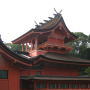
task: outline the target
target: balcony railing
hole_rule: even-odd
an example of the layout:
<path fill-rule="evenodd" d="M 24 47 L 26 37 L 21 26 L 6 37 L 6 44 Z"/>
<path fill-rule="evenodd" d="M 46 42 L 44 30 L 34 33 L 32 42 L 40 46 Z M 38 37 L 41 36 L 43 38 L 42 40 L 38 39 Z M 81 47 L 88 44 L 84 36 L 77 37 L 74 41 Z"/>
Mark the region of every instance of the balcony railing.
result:
<path fill-rule="evenodd" d="M 46 41 L 48 42 L 43 43 L 38 46 L 38 50 L 40 48 L 48 47 L 52 47 L 65 48 L 72 48 L 69 44 L 59 43 L 54 43 L 50 42 Z"/>

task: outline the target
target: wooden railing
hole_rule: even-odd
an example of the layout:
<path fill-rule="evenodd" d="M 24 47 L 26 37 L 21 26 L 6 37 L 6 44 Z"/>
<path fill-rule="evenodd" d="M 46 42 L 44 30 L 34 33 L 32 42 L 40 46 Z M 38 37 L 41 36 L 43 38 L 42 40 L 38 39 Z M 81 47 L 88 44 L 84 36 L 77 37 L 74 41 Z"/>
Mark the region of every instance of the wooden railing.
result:
<path fill-rule="evenodd" d="M 59 44 L 47 42 L 43 43 L 38 46 L 38 48 L 50 46 L 58 46 L 59 47 L 65 45 L 63 44 Z"/>
<path fill-rule="evenodd" d="M 38 50 L 40 48 L 52 46 L 50 47 L 56 47 L 60 48 L 63 47 L 68 48 L 72 48 L 70 45 L 66 44 L 59 44 L 53 43 L 46 41 L 48 42 L 43 43 L 38 46 Z"/>

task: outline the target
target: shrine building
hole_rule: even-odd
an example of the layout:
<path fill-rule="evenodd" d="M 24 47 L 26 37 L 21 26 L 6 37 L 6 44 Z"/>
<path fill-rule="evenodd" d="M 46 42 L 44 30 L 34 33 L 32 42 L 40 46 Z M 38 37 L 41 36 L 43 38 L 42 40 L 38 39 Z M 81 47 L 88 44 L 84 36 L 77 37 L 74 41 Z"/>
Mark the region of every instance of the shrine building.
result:
<path fill-rule="evenodd" d="M 70 32 L 66 25 L 62 16 L 60 13 L 56 13 L 53 18 L 49 16 L 49 20 L 44 20 L 45 23 L 41 23 L 34 28 L 29 31 L 11 42 L 14 44 L 17 44 L 22 45 L 22 51 L 13 52 L 15 51 L 13 51 L 5 45 L 1 39 L 0 40 L 0 90 L 90 90 L 90 77 L 86 75 L 81 75 L 81 71 L 90 66 L 90 60 L 87 60 L 74 57 L 69 55 L 69 52 L 72 51 L 73 48 L 67 44 L 70 42 L 77 39 L 77 35 L 76 37 L 72 32 Z"/>

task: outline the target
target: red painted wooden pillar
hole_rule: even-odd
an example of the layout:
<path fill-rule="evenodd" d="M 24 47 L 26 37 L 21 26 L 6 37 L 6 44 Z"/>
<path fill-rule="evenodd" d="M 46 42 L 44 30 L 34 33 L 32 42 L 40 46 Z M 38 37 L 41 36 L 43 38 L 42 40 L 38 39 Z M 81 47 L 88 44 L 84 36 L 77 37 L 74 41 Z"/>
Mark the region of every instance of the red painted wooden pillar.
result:
<path fill-rule="evenodd" d="M 35 79 L 34 81 L 34 90 L 37 90 L 36 83 L 37 83 Z"/>
<path fill-rule="evenodd" d="M 37 50 L 37 45 L 38 41 L 36 37 L 35 42 L 35 50 Z"/>
<path fill-rule="evenodd" d="M 26 52 L 28 52 L 28 44 L 26 42 Z"/>
<path fill-rule="evenodd" d="M 31 49 L 29 50 L 32 50 L 33 44 L 32 43 L 32 39 L 30 45 L 31 45 Z"/>
<path fill-rule="evenodd" d="M 49 89 L 49 83 L 47 79 L 46 84 L 46 86 L 47 90 Z"/>
<path fill-rule="evenodd" d="M 29 42 L 29 51 L 28 49 L 29 53 L 31 49 L 31 44 Z"/>
<path fill-rule="evenodd" d="M 71 88 L 71 83 L 67 83 L 69 84 L 69 88 Z"/>
<path fill-rule="evenodd" d="M 24 44 L 22 44 L 22 51 L 24 51 Z"/>
<path fill-rule="evenodd" d="M 88 82 L 88 88 L 90 88 L 90 84 Z"/>
<path fill-rule="evenodd" d="M 79 81 L 78 87 L 80 88 L 80 83 Z"/>

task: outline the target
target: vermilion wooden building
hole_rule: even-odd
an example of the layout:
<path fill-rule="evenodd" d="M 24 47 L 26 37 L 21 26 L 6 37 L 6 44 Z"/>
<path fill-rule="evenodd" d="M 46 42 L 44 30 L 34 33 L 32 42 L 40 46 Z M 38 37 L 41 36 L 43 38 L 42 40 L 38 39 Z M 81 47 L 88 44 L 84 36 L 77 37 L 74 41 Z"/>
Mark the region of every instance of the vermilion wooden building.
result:
<path fill-rule="evenodd" d="M 77 37 L 68 30 L 67 26 L 66 26 L 62 16 L 60 13 L 58 13 L 54 15 L 54 18 L 49 17 L 50 19 L 49 21 L 45 20 L 45 23 L 40 23 L 40 25 L 36 25 L 36 29 L 32 29 L 23 35 L 13 41 L 11 41 L 15 44 L 21 44 L 22 46 L 22 52 L 17 52 L 17 53 L 12 51 L 7 47 L 3 44 L 2 40 L 0 40 L 0 90 L 73 90 L 82 90 L 80 89 L 86 90 L 90 90 L 90 77 L 88 76 L 81 76 L 80 73 L 81 70 L 90 66 L 90 60 L 85 60 L 73 57 L 68 55 L 68 54 L 72 49 L 72 47 L 68 46 L 67 43 L 71 41 L 76 39 Z M 23 53 L 23 52 L 27 52 L 28 53 Z"/>

